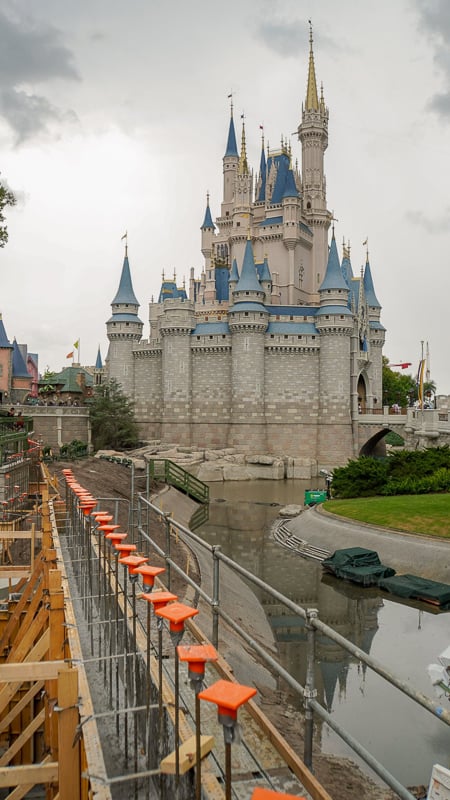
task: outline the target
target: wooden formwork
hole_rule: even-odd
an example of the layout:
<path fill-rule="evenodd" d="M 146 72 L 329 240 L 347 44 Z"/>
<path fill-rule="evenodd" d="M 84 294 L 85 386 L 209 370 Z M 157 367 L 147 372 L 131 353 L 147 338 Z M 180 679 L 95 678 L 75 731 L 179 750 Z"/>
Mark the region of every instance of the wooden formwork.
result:
<path fill-rule="evenodd" d="M 84 726 L 80 725 L 80 704 L 92 714 L 88 687 L 82 666 L 71 666 L 81 660 L 81 651 L 72 653 L 73 637 L 67 635 L 68 626 L 75 625 L 72 605 L 57 560 L 57 553 L 54 547 L 48 499 L 47 486 L 42 488 L 42 547 L 39 554 L 28 567 L 22 568 L 20 577 L 27 578 L 19 599 L 8 601 L 0 612 L 0 789 L 9 788 L 8 800 L 24 798 L 35 785 L 44 785 L 46 800 L 89 800 L 94 797 L 109 800 L 111 791 L 102 782 L 93 784 L 88 772 L 102 776 L 102 767 L 96 751 L 92 769 L 86 748 Z M 0 577 L 11 578 L 11 567 L 0 567 Z"/>

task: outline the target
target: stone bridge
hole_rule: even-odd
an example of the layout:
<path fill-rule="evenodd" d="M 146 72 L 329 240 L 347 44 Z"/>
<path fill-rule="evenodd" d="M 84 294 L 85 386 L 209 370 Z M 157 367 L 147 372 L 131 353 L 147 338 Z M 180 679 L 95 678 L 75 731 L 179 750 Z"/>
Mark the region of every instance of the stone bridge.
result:
<path fill-rule="evenodd" d="M 450 445 L 450 414 L 447 410 L 406 408 L 400 409 L 399 413 L 394 413 L 390 407 L 384 407 L 381 412 L 366 411 L 358 415 L 357 423 L 358 431 L 358 455 L 373 455 L 382 453 L 384 436 L 390 431 L 398 433 L 404 440 L 406 449 L 411 450 Z"/>

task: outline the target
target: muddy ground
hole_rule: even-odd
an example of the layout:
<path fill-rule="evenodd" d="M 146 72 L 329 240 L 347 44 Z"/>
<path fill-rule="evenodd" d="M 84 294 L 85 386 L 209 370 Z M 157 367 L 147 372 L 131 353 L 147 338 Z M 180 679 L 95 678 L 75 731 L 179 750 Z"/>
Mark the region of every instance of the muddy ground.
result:
<path fill-rule="evenodd" d="M 314 754 L 314 774 L 327 790 L 334 800 L 391 800 L 397 796 L 389 790 L 374 783 L 350 760 L 330 755 L 323 755 L 317 750 Z M 50 471 L 61 479 L 61 489 L 64 494 L 64 482 L 62 478 L 62 469 L 68 467 L 72 469 L 79 482 L 99 498 L 119 497 L 130 499 L 131 473 L 125 466 L 94 458 L 89 458 L 74 462 L 55 462 L 49 465 Z M 258 702 L 269 718 L 283 734 L 285 738 L 298 754 L 303 752 L 303 742 L 301 734 L 303 727 L 303 714 L 290 704 L 288 694 L 278 690 L 274 690 L 264 682 L 258 684 Z M 181 564 L 186 564 L 186 545 L 179 539 L 172 548 L 172 557 Z M 128 528 L 126 504 L 122 503 L 120 512 L 121 516 L 120 522 L 124 529 Z M 142 474 L 137 471 L 135 483 L 138 490 L 143 492 L 145 485 Z M 164 548 L 164 530 L 161 525 L 154 533 L 156 540 L 160 535 L 160 545 Z M 194 558 L 190 571 L 191 576 L 200 581 L 200 572 L 197 567 L 197 575 Z M 171 587 L 182 598 L 185 585 L 175 584 Z M 412 792 L 418 797 L 425 797 L 423 786 Z M 245 648 L 239 645 L 241 656 L 246 657 Z M 225 656 L 232 657 L 232 647 Z M 174 581 L 178 580 L 175 574 Z"/>

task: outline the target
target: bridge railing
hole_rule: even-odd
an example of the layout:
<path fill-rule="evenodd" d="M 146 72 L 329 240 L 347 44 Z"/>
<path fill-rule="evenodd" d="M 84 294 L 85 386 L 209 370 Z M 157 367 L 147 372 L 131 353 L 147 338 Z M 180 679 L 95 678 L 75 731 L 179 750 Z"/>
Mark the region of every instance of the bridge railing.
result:
<path fill-rule="evenodd" d="M 148 463 L 149 474 L 151 478 L 164 480 L 168 484 L 173 486 L 182 491 L 194 499 L 201 503 L 209 503 L 209 486 L 177 464 L 167 459 L 150 459 Z"/>

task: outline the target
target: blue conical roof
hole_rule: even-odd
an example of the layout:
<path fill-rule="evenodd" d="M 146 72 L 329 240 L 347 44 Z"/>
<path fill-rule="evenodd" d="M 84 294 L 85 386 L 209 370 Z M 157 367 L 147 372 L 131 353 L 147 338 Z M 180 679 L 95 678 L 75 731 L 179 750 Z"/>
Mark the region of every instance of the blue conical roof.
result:
<path fill-rule="evenodd" d="M 365 295 L 368 306 L 374 307 L 381 308 L 381 305 L 378 300 L 375 293 L 373 283 L 369 261 L 367 258 L 365 269 L 363 282 Z"/>
<path fill-rule="evenodd" d="M 261 269 L 259 272 L 259 277 L 260 281 L 264 281 L 269 282 L 272 280 L 270 270 L 268 264 L 268 260 L 266 255 Z"/>
<path fill-rule="evenodd" d="M 233 260 L 229 278 L 229 282 L 238 282 L 239 280 L 239 276 L 236 258 L 233 259 Z"/>
<path fill-rule="evenodd" d="M 354 276 L 349 255 L 345 255 L 342 260 L 341 269 L 345 280 L 349 289 L 351 288 L 351 282 Z"/>
<path fill-rule="evenodd" d="M 247 239 L 241 273 L 235 292 L 255 292 L 264 293 L 258 278 L 255 265 L 252 245 L 250 239 Z"/>
<path fill-rule="evenodd" d="M 100 349 L 100 347 L 99 345 L 95 366 L 96 369 L 102 369 L 103 367 Z"/>
<path fill-rule="evenodd" d="M 205 213 L 204 220 L 202 224 L 201 228 L 213 229 L 216 227 L 215 226 L 212 220 L 209 204 L 209 200 L 208 199 Z"/>
<path fill-rule="evenodd" d="M 112 305 L 119 304 L 126 304 L 139 306 L 139 304 L 134 293 L 132 283 L 127 251 L 125 255 L 118 291 L 112 302 Z"/>
<path fill-rule="evenodd" d="M 12 372 L 13 377 L 30 377 L 26 367 L 26 365 L 20 349 L 15 339 L 14 338 L 13 345 Z"/>
<path fill-rule="evenodd" d="M 292 169 L 289 169 L 287 173 L 285 187 L 282 197 L 285 198 L 298 197 L 299 193 L 295 183 L 294 175 Z"/>
<path fill-rule="evenodd" d="M 327 266 L 325 275 L 319 291 L 342 289 L 348 290 L 348 285 L 341 270 L 336 243 L 334 235 L 333 235 L 330 247 Z"/>
<path fill-rule="evenodd" d="M 240 157 L 237 149 L 236 137 L 235 133 L 234 122 L 232 112 L 231 114 L 229 128 L 227 144 L 226 148 L 225 157 L 231 156 Z"/>
<path fill-rule="evenodd" d="M 0 313 L 0 348 L 12 348 L 12 346 L 8 339 L 2 318 L 2 316 Z"/>
<path fill-rule="evenodd" d="M 257 199 L 259 201 L 264 201 L 266 192 L 266 174 L 267 166 L 265 153 L 264 146 L 264 139 L 262 143 L 260 163 L 260 170 L 261 184 Z"/>

